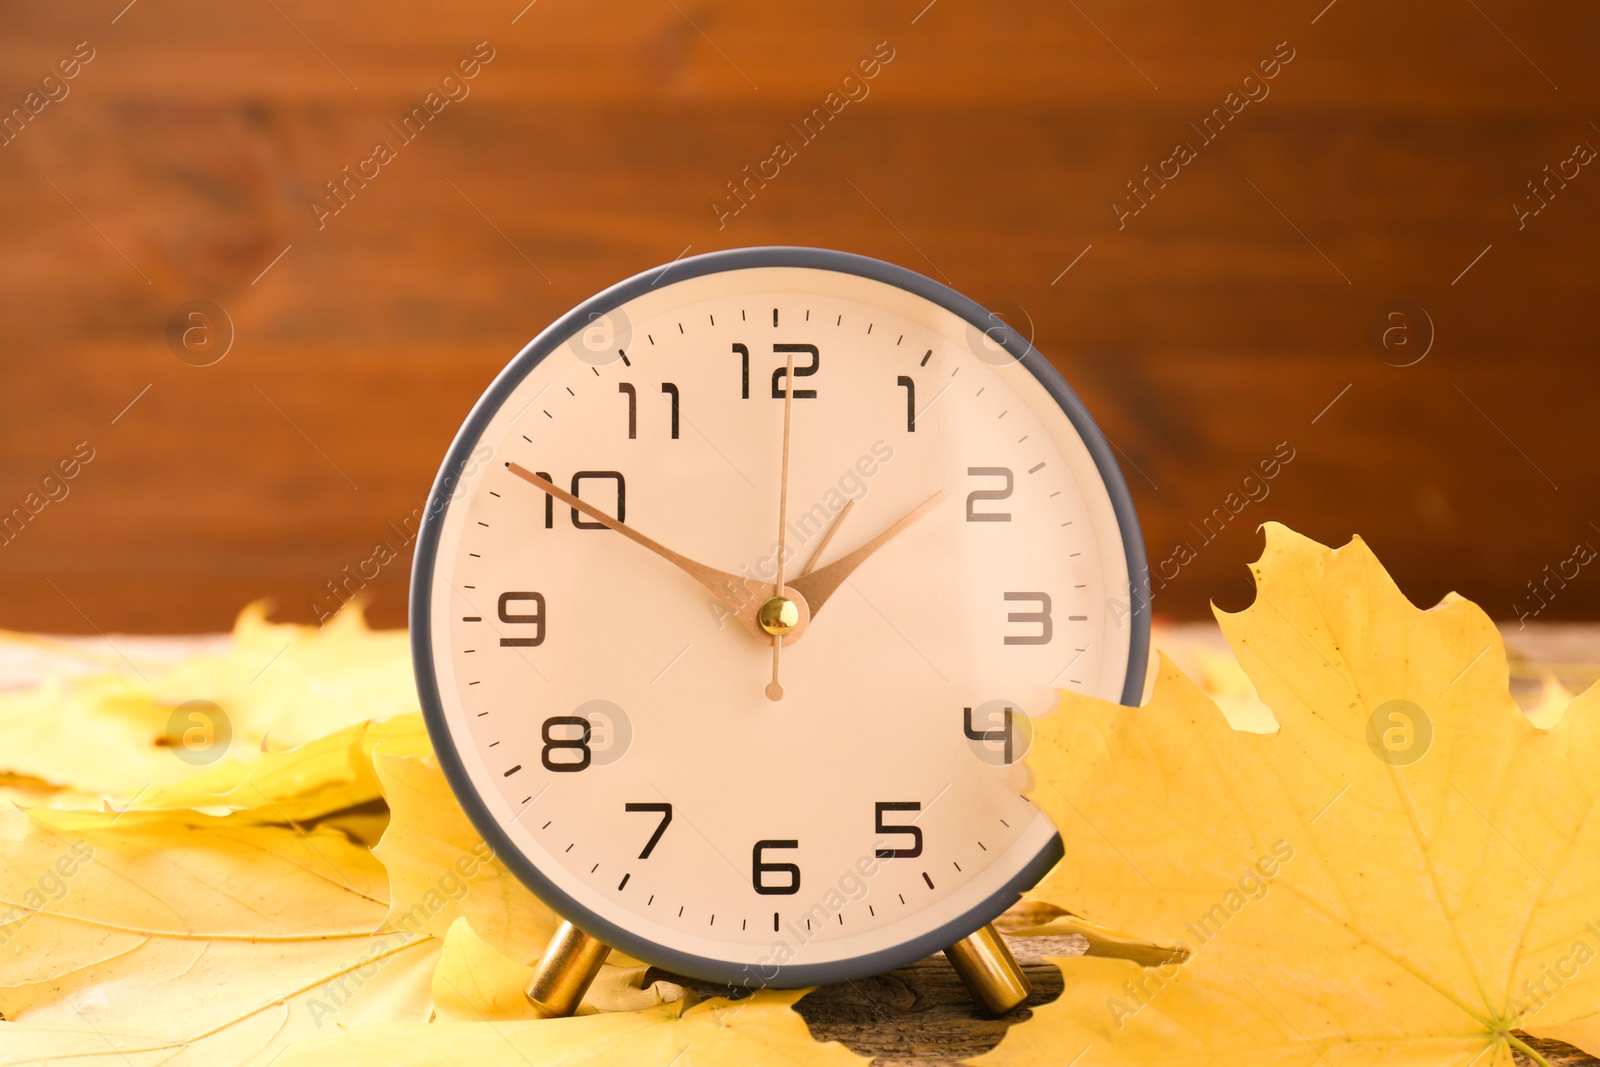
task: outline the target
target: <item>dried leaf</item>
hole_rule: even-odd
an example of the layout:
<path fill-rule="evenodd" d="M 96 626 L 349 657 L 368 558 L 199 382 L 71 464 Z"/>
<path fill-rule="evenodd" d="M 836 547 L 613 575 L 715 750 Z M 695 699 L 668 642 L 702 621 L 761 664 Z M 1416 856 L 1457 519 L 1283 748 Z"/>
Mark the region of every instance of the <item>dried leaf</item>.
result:
<path fill-rule="evenodd" d="M 523 993 L 534 968 L 516 962 L 497 951 L 473 932 L 467 919 L 461 917 L 450 925 L 432 982 L 436 1021 L 444 1022 L 491 1022 L 541 1019 Z"/>
<path fill-rule="evenodd" d="M 433 980 L 436 1020 L 444 1022 L 483 1022 L 540 1019 L 523 993 L 534 970 L 506 957 L 476 935 L 465 918 L 458 918 L 450 927 Z M 584 997 L 579 1014 L 642 1010 L 682 999 L 687 992 L 677 984 L 661 981 L 641 986 L 648 967 L 643 965 L 627 966 L 606 963 Z"/>
<path fill-rule="evenodd" d="M 130 798 L 142 791 L 178 782 L 194 773 L 195 768 L 177 759 L 166 741 L 167 725 L 174 709 L 155 700 L 141 681 L 111 674 L 87 679 L 54 681 L 20 692 L 0 694 L 0 736 L 6 740 L 0 752 L 0 770 L 86 795 Z"/>
<path fill-rule="evenodd" d="M 530 963 L 539 957 L 560 920 L 505 868 L 460 808 L 436 759 L 396 756 L 379 751 L 373 761 L 391 811 L 390 823 L 374 853 L 388 871 L 391 904 L 388 925 L 415 929 L 443 939 L 456 919 L 465 917 L 477 934 L 505 956 Z"/>
<path fill-rule="evenodd" d="M 269 623 L 262 604 L 251 605 L 238 616 L 227 655 L 192 657 L 151 681 L 154 697 L 170 707 L 195 699 L 215 702 L 232 717 L 235 743 L 257 750 L 265 739 L 274 750 L 291 748 L 363 721 L 382 721 L 393 716 L 419 710 L 406 630 L 371 631 L 358 602 L 353 602 L 321 627 Z"/>
<path fill-rule="evenodd" d="M 405 632 L 370 632 L 358 608 L 346 609 L 322 628 L 269 623 L 260 604 L 240 613 L 227 652 L 195 656 L 146 677 L 112 674 L 54 680 L 26 690 L 0 694 L 0 774 L 23 777 L 72 794 L 59 797 L 34 789 L 42 803 L 64 807 L 88 797 L 112 797 L 120 805 L 149 793 L 201 778 L 209 791 L 225 791 L 261 759 L 264 743 L 276 751 L 291 749 L 368 720 L 379 721 L 418 710 Z"/>
<path fill-rule="evenodd" d="M 372 763 L 374 749 L 381 744 L 386 754 L 420 756 L 431 754 L 431 746 L 420 714 L 399 715 L 382 723 L 360 723 L 286 751 L 264 753 L 258 761 L 246 767 L 231 763 L 196 774 L 182 783 L 135 799 L 134 809 L 218 809 L 228 811 L 253 811 L 262 821 L 305 822 L 382 799 L 383 792 Z"/>
<path fill-rule="evenodd" d="M 442 1063 L 466 1063 L 476 1067 L 517 1067 L 558 1063 L 564 1067 L 828 1067 L 861 1067 L 871 1061 L 834 1042 L 815 1043 L 800 1016 L 790 1007 L 805 991 L 765 991 L 734 1003 L 720 997 L 691 1005 L 687 999 L 638 1012 L 619 1012 L 550 1020 L 465 1023 L 402 1024 L 353 1028 L 340 1035 L 296 1045 L 278 1061 L 278 1067 L 434 1067 Z"/>
<path fill-rule="evenodd" d="M 1512 699 L 1501 637 L 1481 609 L 1456 597 L 1428 612 L 1409 605 L 1362 541 L 1334 551 L 1270 523 L 1253 606 L 1218 618 L 1245 672 L 1281 727 L 1275 735 L 1234 731 L 1214 701 L 1162 657 L 1152 699 L 1138 710 L 1065 693 L 1059 711 L 1038 722 L 1031 759 L 1040 783 L 1033 799 L 1055 817 L 1070 856 L 1031 895 L 1092 920 L 1189 950 L 1187 962 L 1144 968 L 1115 959 L 1061 959 L 1066 992 L 975 1062 L 995 1067 L 1049 1060 L 1093 1064 L 1511 1064 L 1519 1027 L 1600 1048 L 1572 1025 L 1600 1008 L 1600 821 L 1591 817 L 1600 791 L 1600 691 L 1580 695 L 1548 732 L 1533 725 Z"/>
<path fill-rule="evenodd" d="M 268 1060 L 290 1042 L 330 1031 L 338 1024 L 427 1018 L 438 940 L 401 931 L 376 932 L 387 910 L 385 874 L 369 852 L 337 833 L 264 826 L 184 812 L 151 812 L 126 815 L 85 813 L 0 814 L 0 1019 L 0 1051 L 10 1063 L 56 1062 L 210 1067 Z"/>

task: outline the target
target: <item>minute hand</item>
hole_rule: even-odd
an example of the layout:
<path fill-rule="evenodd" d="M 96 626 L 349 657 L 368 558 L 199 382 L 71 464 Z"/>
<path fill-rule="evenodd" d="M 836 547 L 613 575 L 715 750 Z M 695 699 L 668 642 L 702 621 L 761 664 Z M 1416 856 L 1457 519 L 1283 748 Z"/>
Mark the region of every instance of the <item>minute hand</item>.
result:
<path fill-rule="evenodd" d="M 853 571 L 880 548 L 930 511 L 947 497 L 946 491 L 941 489 L 870 541 L 832 563 L 795 578 L 789 585 L 804 596 L 813 617 Z"/>
<path fill-rule="evenodd" d="M 505 465 L 514 474 L 585 515 L 626 537 L 676 566 L 705 587 L 721 602 L 754 634 L 764 642 L 770 639 L 756 621 L 756 599 L 744 595 L 747 583 L 742 577 L 707 566 L 678 553 L 619 521 L 545 479 L 515 463 L 509 462 Z"/>

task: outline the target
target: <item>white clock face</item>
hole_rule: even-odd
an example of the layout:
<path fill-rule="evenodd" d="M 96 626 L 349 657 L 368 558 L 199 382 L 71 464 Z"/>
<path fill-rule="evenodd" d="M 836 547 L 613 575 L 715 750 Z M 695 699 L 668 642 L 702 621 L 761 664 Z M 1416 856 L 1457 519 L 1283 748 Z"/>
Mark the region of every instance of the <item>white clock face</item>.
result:
<path fill-rule="evenodd" d="M 453 454 L 451 494 L 418 570 L 433 693 L 423 693 L 458 789 L 558 911 L 636 955 L 706 977 L 784 984 L 879 970 L 899 947 L 964 936 L 1004 907 L 1056 843 L 1051 822 L 1025 798 L 1030 717 L 1052 711 L 1058 687 L 1120 700 L 1130 668 L 1129 561 L 1109 491 L 1081 435 L 1037 377 L 948 309 L 894 285 L 833 270 L 770 266 L 723 270 L 651 286 L 498 382 Z M 688 559 L 748 579 L 745 589 L 775 590 L 787 360 L 794 358 L 787 513 L 782 539 L 787 581 L 846 557 L 942 491 L 944 496 L 864 560 L 812 612 L 808 627 L 781 646 L 782 699 L 772 700 L 773 639 L 754 632 L 690 573 L 543 491 L 516 471 L 522 467 Z"/>

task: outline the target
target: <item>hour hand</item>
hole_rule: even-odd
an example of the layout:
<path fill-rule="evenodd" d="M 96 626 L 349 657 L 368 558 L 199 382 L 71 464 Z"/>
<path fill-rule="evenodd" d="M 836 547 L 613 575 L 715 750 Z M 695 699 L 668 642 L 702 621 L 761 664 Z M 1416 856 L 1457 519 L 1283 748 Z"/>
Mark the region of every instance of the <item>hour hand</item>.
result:
<path fill-rule="evenodd" d="M 809 607 L 810 614 L 814 616 L 852 572 L 880 548 L 929 512 L 947 497 L 946 491 L 941 489 L 881 533 L 857 549 L 832 563 L 797 577 L 789 586 L 803 595 Z"/>
<path fill-rule="evenodd" d="M 772 640 L 757 622 L 756 615 L 763 598 L 750 587 L 752 583 L 740 576 L 709 567 L 672 550 L 594 507 L 542 477 L 513 462 L 507 462 L 506 466 L 512 473 L 592 519 L 619 533 L 671 563 L 705 587 L 742 623 L 756 636 L 764 641 Z"/>

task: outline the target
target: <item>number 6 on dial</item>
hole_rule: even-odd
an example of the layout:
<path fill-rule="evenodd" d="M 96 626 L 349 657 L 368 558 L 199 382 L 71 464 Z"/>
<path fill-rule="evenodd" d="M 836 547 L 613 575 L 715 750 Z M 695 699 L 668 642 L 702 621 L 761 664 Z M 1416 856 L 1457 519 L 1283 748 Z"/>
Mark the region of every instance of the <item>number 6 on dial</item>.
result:
<path fill-rule="evenodd" d="M 756 893 L 766 895 L 793 895 L 799 892 L 801 881 L 801 870 L 796 864 L 788 862 L 767 862 L 763 853 L 768 849 L 797 849 L 800 842 L 792 840 L 757 840 L 752 850 L 752 884 Z M 789 879 L 787 883 L 775 885 L 768 884 L 765 880 L 768 873 L 787 873 Z"/>

